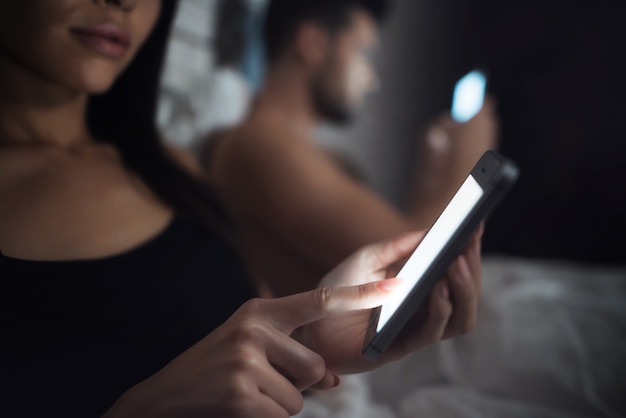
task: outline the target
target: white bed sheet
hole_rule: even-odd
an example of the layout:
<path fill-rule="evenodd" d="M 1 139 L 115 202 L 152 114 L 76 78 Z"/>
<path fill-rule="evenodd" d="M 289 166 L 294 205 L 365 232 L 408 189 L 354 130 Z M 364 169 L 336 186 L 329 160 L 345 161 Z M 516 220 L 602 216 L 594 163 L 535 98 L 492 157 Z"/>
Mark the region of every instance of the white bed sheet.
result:
<path fill-rule="evenodd" d="M 330 391 L 313 393 L 305 398 L 305 406 L 298 418 L 338 417 L 343 418 L 469 417 L 555 417 L 626 417 L 626 267 L 607 268 L 566 262 L 530 260 L 507 257 L 485 257 L 484 262 L 484 284 L 477 326 L 470 334 L 425 348 L 406 359 L 369 373 L 343 377 L 342 385 Z"/>

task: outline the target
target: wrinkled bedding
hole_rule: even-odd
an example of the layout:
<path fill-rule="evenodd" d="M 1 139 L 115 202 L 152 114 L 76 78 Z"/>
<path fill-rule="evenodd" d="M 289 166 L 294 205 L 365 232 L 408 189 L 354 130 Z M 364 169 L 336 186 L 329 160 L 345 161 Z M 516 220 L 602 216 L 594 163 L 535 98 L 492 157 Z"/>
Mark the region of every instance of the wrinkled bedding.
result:
<path fill-rule="evenodd" d="M 483 290 L 477 326 L 470 334 L 425 348 L 406 359 L 365 374 L 344 376 L 338 388 L 324 392 L 314 392 L 305 398 L 305 406 L 298 418 L 339 417 L 372 418 L 439 417 L 626 417 L 626 266 L 614 268 L 581 265 L 570 262 L 529 260 L 494 256 L 485 258 Z"/>

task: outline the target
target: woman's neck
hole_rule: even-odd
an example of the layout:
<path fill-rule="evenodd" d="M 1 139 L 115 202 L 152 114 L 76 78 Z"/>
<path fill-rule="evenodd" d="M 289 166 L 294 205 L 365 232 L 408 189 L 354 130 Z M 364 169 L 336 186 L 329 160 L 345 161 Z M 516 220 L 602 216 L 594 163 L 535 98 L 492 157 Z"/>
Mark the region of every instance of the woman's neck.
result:
<path fill-rule="evenodd" d="M 63 86 L 55 85 L 32 73 L 0 59 L 0 122 L 0 145 L 14 145 L 43 144 L 69 148 L 82 145 L 90 141 L 86 121 L 86 110 L 88 95 L 70 91 Z"/>

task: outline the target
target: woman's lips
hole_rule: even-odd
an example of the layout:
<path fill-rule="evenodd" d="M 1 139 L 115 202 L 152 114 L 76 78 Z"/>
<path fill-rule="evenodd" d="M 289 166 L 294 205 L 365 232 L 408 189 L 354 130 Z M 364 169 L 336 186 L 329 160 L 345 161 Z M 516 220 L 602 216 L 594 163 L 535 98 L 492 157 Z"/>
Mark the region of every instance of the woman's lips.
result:
<path fill-rule="evenodd" d="M 112 25 L 102 25 L 98 26 L 85 28 L 72 28 L 71 32 L 82 44 L 95 51 L 107 57 L 118 59 L 123 57 L 130 46 L 131 42 L 130 34 L 116 26 Z"/>

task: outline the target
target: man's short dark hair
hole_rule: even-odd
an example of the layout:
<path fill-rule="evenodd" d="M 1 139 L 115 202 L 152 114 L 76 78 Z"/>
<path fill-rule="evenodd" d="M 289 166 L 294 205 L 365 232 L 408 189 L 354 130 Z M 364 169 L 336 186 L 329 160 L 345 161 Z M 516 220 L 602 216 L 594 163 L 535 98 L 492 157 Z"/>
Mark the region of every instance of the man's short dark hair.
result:
<path fill-rule="evenodd" d="M 356 10 L 362 10 L 371 15 L 380 25 L 384 19 L 387 12 L 389 0 L 270 0 L 265 12 L 264 29 L 264 38 L 267 58 L 270 62 L 275 60 L 286 44 L 294 35 L 299 25 L 306 21 L 313 21 L 324 27 L 333 35 L 348 26 L 351 22 L 351 11 Z"/>

